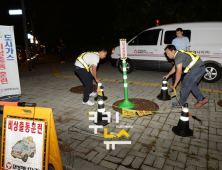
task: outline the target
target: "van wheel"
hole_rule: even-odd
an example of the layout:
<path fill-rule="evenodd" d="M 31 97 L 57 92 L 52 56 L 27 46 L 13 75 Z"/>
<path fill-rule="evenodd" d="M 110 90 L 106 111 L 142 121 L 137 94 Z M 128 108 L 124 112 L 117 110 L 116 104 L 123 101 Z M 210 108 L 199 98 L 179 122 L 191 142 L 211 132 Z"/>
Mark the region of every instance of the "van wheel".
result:
<path fill-rule="evenodd" d="M 131 60 L 129 59 L 127 59 L 126 62 L 126 66 L 127 74 L 130 74 L 133 70 L 133 64 Z M 122 60 L 120 60 L 118 64 L 118 69 L 120 73 L 123 73 L 122 62 Z"/>
<path fill-rule="evenodd" d="M 213 83 L 219 80 L 221 76 L 221 71 L 219 67 L 215 64 L 205 64 L 206 69 L 205 69 L 206 71 L 204 76 L 203 79 L 204 82 Z"/>
<path fill-rule="evenodd" d="M 34 152 L 32 152 L 30 156 L 32 159 L 34 156 Z"/>
<path fill-rule="evenodd" d="M 22 159 L 25 163 L 26 162 L 28 158 L 28 155 L 26 153 Z"/>

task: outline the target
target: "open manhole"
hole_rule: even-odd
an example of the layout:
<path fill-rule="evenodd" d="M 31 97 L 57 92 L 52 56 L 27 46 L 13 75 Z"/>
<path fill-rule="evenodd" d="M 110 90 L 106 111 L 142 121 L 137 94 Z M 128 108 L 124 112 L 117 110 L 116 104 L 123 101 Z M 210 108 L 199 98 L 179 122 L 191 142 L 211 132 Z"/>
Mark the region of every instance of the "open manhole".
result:
<path fill-rule="evenodd" d="M 129 101 L 134 103 L 135 105 L 135 107 L 131 109 L 134 110 L 140 110 L 153 111 L 157 111 L 159 108 L 159 106 L 155 103 L 149 100 L 136 98 L 133 98 L 129 99 Z M 124 100 L 125 99 L 117 101 L 115 103 L 114 102 L 112 106 L 113 110 L 114 110 L 121 113 L 122 111 L 122 109 L 120 108 L 118 108 L 120 102 L 121 104 Z"/>
<path fill-rule="evenodd" d="M 221 107 L 222 107 L 222 100 L 220 100 L 216 103 Z"/>
<path fill-rule="evenodd" d="M 79 85 L 81 86 L 72 87 L 69 91 L 73 93 L 77 93 L 82 94 L 84 93 L 84 86 L 83 85 Z M 93 92 L 96 92 L 97 90 L 97 85 L 93 85 Z"/>

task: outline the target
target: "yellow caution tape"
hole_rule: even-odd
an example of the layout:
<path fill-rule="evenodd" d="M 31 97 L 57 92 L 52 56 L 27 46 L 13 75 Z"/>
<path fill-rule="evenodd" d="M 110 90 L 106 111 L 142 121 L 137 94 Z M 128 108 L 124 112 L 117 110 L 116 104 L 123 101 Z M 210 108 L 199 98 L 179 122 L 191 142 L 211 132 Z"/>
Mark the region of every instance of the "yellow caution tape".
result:
<path fill-rule="evenodd" d="M 167 84 L 171 87 L 171 89 L 172 87 L 174 91 L 173 93 L 175 93 L 175 95 L 181 107 L 183 108 L 182 104 L 180 102 L 176 93 L 176 88 L 173 88 L 174 87 L 172 85 L 167 82 Z M 172 94 L 171 97 L 172 99 Z"/>
<path fill-rule="evenodd" d="M 117 106 L 115 106 L 106 102 L 103 103 L 108 106 L 117 108 L 122 109 L 122 117 L 131 117 L 135 117 L 136 116 L 136 112 L 139 116 L 139 114 L 136 110 L 124 109 L 121 108 Z M 172 110 L 158 111 L 147 111 L 143 110 L 147 113 L 144 114 L 147 115 L 151 114 L 150 115 L 154 113 L 152 112 L 161 113 L 162 112 L 163 113 L 175 111 L 181 111 L 181 109 L 175 110 L 170 109 Z M 132 112 L 135 112 L 135 116 L 134 115 L 133 113 L 132 115 Z M 130 114 L 131 113 L 131 116 Z"/>
<path fill-rule="evenodd" d="M 89 114 L 89 112 L 85 114 L 89 117 L 93 117 L 93 115 Z"/>
<path fill-rule="evenodd" d="M 176 97 L 177 94 L 176 93 L 175 87 L 174 90 L 171 95 L 171 98 Z"/>
<path fill-rule="evenodd" d="M 118 133 L 113 132 L 109 133 L 115 136 L 113 137 L 117 137 Z"/>
<path fill-rule="evenodd" d="M 99 132 L 96 133 L 102 136 L 105 136 Z"/>

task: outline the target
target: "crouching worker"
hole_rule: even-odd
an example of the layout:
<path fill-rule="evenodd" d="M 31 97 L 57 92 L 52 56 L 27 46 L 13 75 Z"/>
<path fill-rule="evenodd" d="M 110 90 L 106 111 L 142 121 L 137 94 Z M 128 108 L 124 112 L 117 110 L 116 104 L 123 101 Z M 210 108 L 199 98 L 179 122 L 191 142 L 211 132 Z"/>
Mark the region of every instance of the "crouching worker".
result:
<path fill-rule="evenodd" d="M 99 62 L 100 59 L 104 59 L 106 57 L 107 53 L 108 52 L 104 49 L 102 49 L 98 52 L 87 52 L 83 53 L 79 56 L 78 57 L 74 65 L 74 69 L 75 71 L 79 76 L 84 86 L 83 105 L 85 105 L 86 104 L 91 106 L 95 104 L 96 103 L 91 102 L 89 99 L 90 96 L 96 96 L 96 95 L 95 91 L 94 93 L 92 88 L 93 86 L 93 77 L 97 83 L 100 83 L 100 79 L 97 76 L 97 66 Z"/>
<path fill-rule="evenodd" d="M 183 51 L 185 50 L 180 50 L 176 51 L 176 49 L 174 45 L 168 45 L 165 49 L 165 51 L 167 55 L 170 59 L 174 59 L 175 63 L 175 65 L 171 70 L 164 78 L 168 79 L 169 76 L 176 72 L 176 77 L 175 81 L 173 85 L 173 90 L 177 85 L 181 78 L 182 72 L 186 73 L 186 74 L 182 83 L 180 99 L 180 105 L 179 102 L 175 103 L 172 104 L 176 106 L 184 105 L 187 99 L 190 92 L 192 92 L 197 99 L 197 103 L 195 105 L 196 108 L 199 108 L 209 101 L 205 98 L 198 87 L 198 85 L 201 79 L 205 73 L 205 67 L 202 61 L 199 56 L 194 53 Z M 176 66 L 176 70 L 175 72 L 175 68 Z"/>

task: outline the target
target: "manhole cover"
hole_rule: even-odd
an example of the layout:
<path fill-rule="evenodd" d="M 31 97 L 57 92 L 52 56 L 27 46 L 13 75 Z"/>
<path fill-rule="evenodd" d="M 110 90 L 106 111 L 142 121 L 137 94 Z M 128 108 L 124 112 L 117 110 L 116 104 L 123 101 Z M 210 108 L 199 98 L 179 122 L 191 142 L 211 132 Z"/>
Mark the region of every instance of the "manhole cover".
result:
<path fill-rule="evenodd" d="M 83 94 L 84 92 L 84 87 L 85 86 L 82 85 L 74 87 L 69 90 L 70 92 L 75 93 Z M 93 91 L 96 92 L 97 90 L 97 85 L 93 85 Z"/>
<path fill-rule="evenodd" d="M 131 98 L 133 99 L 129 99 L 129 101 L 134 103 L 135 105 L 135 107 L 131 109 L 134 110 L 140 110 L 153 111 L 157 111 L 159 108 L 159 106 L 155 103 L 149 100 L 142 99 L 136 98 Z M 117 101 L 115 103 L 114 102 L 112 107 L 113 109 L 114 110 L 118 112 L 122 113 L 122 109 L 120 108 L 118 108 L 120 102 L 121 104 L 124 100 L 125 99 Z"/>
<path fill-rule="evenodd" d="M 222 107 L 222 100 L 219 100 L 217 104 L 221 107 Z"/>

